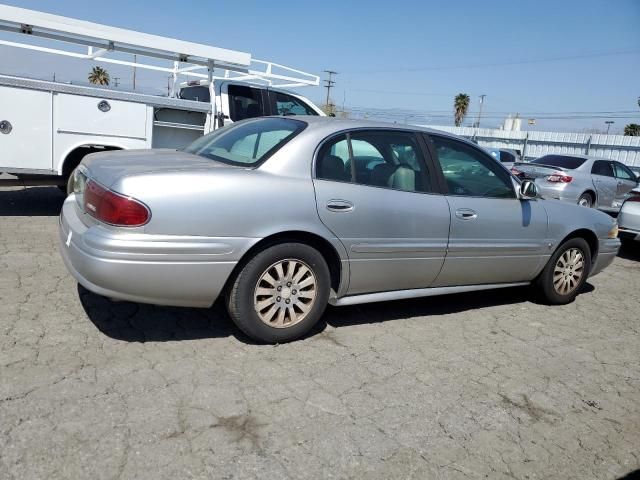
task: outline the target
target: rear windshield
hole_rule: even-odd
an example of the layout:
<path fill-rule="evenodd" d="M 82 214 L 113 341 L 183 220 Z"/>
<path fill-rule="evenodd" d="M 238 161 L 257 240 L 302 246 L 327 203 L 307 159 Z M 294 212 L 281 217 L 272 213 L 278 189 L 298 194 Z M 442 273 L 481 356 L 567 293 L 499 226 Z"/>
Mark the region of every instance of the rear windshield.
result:
<path fill-rule="evenodd" d="M 208 86 L 193 86 L 187 87 L 181 89 L 178 96 L 182 99 L 203 102 L 210 102 L 210 92 Z"/>
<path fill-rule="evenodd" d="M 261 118 L 246 121 L 228 126 L 199 138 L 183 150 L 187 152 L 228 164 L 242 166 L 256 166 L 272 155 L 306 127 L 306 123 L 296 120 L 281 118 Z"/>
<path fill-rule="evenodd" d="M 532 161 L 531 163 L 563 168 L 570 169 L 575 169 L 581 166 L 587 160 L 584 158 L 574 157 L 570 156 L 554 155 L 546 155 Z"/>

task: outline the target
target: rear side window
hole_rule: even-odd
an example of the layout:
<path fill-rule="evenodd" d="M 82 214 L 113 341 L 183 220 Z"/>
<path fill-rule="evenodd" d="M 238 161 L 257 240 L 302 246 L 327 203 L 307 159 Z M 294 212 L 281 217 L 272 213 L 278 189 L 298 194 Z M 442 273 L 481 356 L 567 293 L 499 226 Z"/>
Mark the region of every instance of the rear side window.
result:
<path fill-rule="evenodd" d="M 347 135 L 341 135 L 327 142 L 320 150 L 316 164 L 316 178 L 328 180 L 350 182 L 358 184 L 412 192 L 432 192 L 432 182 L 427 172 L 423 156 L 415 135 L 411 133 L 390 131 L 375 131 L 367 132 L 357 131 Z"/>
<path fill-rule="evenodd" d="M 534 160 L 530 163 L 563 168 L 568 169 L 575 169 L 579 167 L 585 163 L 586 159 L 584 158 L 568 156 L 558 155 L 546 155 Z"/>
<path fill-rule="evenodd" d="M 262 90 L 246 86 L 238 85 L 229 85 L 227 90 L 231 121 L 235 121 L 262 116 L 264 115 L 264 107 L 262 97 Z"/>
<path fill-rule="evenodd" d="M 296 115 L 319 115 L 311 107 L 301 100 L 291 95 L 279 92 L 270 91 L 269 93 L 271 100 L 274 114 L 283 116 Z"/>
<path fill-rule="evenodd" d="M 610 162 L 602 160 L 596 160 L 593 165 L 591 173 L 595 175 L 605 176 L 612 177 L 614 176 L 612 168 Z"/>
<path fill-rule="evenodd" d="M 228 126 L 200 138 L 184 149 L 184 151 L 224 163 L 241 166 L 255 166 L 268 158 L 306 127 L 306 122 L 282 118 L 263 118 Z"/>

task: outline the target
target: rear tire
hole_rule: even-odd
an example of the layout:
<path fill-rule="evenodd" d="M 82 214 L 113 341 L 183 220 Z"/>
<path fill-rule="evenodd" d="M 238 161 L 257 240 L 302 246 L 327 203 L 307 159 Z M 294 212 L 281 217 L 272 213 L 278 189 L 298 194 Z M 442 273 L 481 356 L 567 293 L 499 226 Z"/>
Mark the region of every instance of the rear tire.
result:
<path fill-rule="evenodd" d="M 308 245 L 297 243 L 285 243 L 270 247 L 258 253 L 243 266 L 235 278 L 227 296 L 227 309 L 234 323 L 247 335 L 257 341 L 271 343 L 283 343 L 298 339 L 306 333 L 318 322 L 326 307 L 330 291 L 330 275 L 328 266 L 322 255 L 316 250 Z"/>
<path fill-rule="evenodd" d="M 578 205 L 590 208 L 595 204 L 593 196 L 589 193 L 583 193 L 578 200 Z"/>
<path fill-rule="evenodd" d="M 588 244 L 583 238 L 572 238 L 563 243 L 551 257 L 536 281 L 538 288 L 543 300 L 550 304 L 559 305 L 571 303 L 582 288 L 588 277 L 591 267 L 591 252 Z"/>

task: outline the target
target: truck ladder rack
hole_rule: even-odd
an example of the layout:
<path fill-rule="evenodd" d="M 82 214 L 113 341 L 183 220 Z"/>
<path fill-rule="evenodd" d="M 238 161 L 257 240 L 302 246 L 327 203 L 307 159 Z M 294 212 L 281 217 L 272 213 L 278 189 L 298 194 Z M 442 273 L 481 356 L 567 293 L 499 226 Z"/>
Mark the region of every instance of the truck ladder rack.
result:
<path fill-rule="evenodd" d="M 296 69 L 272 62 L 253 59 L 249 53 L 231 50 L 118 28 L 80 20 L 6 5 L 0 5 L 0 31 L 83 46 L 87 48 L 87 54 L 68 49 L 50 48 L 31 43 L 0 40 L 0 45 L 59 55 L 168 73 L 173 74 L 174 92 L 179 75 L 209 79 L 227 79 L 262 82 L 275 87 L 319 86 L 319 77 Z M 113 54 L 128 54 L 140 57 L 173 62 L 171 66 L 160 66 L 155 64 L 112 58 Z"/>

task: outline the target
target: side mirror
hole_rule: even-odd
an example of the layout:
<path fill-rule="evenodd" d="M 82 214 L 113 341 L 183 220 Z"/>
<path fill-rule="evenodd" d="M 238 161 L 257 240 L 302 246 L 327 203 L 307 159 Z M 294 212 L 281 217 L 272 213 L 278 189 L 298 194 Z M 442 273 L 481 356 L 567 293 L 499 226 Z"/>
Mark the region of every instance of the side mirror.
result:
<path fill-rule="evenodd" d="M 533 199 L 537 198 L 539 193 L 537 185 L 532 181 L 528 180 L 524 180 L 520 186 L 520 195 L 521 199 Z"/>

